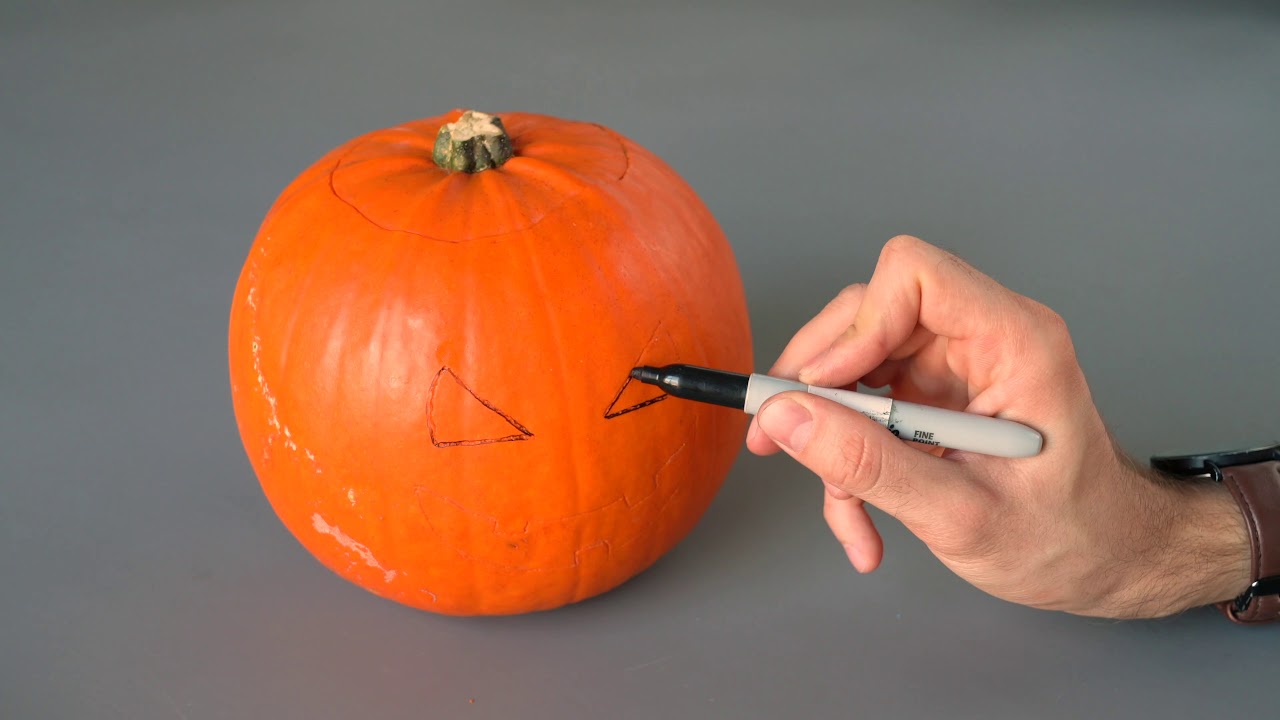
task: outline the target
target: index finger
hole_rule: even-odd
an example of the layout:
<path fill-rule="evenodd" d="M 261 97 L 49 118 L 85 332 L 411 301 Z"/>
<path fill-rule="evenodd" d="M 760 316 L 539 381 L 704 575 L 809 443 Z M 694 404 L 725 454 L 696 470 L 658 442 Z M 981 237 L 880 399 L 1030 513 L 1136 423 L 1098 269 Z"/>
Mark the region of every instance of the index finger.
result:
<path fill-rule="evenodd" d="M 967 340 L 990 334 L 1007 334 L 1026 325 L 1025 309 L 1020 305 L 1015 294 L 953 255 L 914 237 L 898 236 L 886 243 L 852 322 L 824 353 L 799 371 L 799 379 L 805 383 L 826 386 L 843 386 L 862 377 L 884 362 L 921 327 L 932 334 L 956 340 Z"/>
<path fill-rule="evenodd" d="M 797 372 L 829 347 L 833 339 L 854 321 L 866 289 L 866 284 L 854 284 L 843 289 L 813 318 L 794 335 L 768 373 L 774 377 L 795 378 Z"/>

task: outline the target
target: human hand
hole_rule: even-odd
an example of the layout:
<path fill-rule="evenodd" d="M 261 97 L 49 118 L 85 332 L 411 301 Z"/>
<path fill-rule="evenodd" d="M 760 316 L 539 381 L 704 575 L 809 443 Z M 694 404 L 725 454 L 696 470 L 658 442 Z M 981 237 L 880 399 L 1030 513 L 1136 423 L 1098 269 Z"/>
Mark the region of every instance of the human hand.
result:
<path fill-rule="evenodd" d="M 1092 400 L 1064 321 L 1045 306 L 1008 290 L 954 256 L 917 239 L 903 236 L 886 243 L 869 284 L 849 286 L 795 335 L 769 374 L 826 387 L 888 386 L 893 398 L 1018 421 L 1042 432 L 1045 448 L 1034 458 L 1008 459 L 921 446 L 901 441 L 872 420 L 826 399 L 803 393 L 784 393 L 768 401 L 750 425 L 747 447 L 761 456 L 783 449 L 825 481 L 824 517 L 860 572 L 874 571 L 883 557 L 883 543 L 863 504 L 868 502 L 904 523 L 951 570 L 986 593 L 1027 606 L 1102 617 L 1156 617 L 1235 597 L 1250 583 L 1249 543 L 1241 513 L 1225 488 L 1209 483 L 1165 480 L 1126 457 L 1109 435 Z"/>

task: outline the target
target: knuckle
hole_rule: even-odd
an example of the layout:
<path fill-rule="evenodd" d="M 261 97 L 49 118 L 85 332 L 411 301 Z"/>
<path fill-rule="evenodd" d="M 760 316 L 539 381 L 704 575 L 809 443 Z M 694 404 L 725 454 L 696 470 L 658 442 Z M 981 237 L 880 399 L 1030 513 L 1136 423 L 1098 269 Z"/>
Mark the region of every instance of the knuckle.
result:
<path fill-rule="evenodd" d="M 1056 357 L 1074 357 L 1075 351 L 1067 322 L 1061 315 L 1041 303 L 1027 299 L 1026 303 L 1030 314 L 1034 332 L 1042 344 L 1046 348 Z"/>
<path fill-rule="evenodd" d="M 926 244 L 918 238 L 910 235 L 900 234 L 889 239 L 882 248 L 881 258 L 914 253 Z"/>
<path fill-rule="evenodd" d="M 867 287 L 866 283 L 855 283 L 845 287 L 838 293 L 830 304 L 833 306 L 849 306 L 854 305 L 860 302 L 865 292 Z"/>
<path fill-rule="evenodd" d="M 855 312 L 861 304 L 867 287 L 866 283 L 855 283 L 842 288 L 826 305 L 823 312 L 837 312 L 843 314 Z"/>
<path fill-rule="evenodd" d="M 832 454 L 832 477 L 825 479 L 859 497 L 874 493 L 881 468 L 880 458 L 871 444 L 860 433 L 852 433 L 840 439 Z"/>
<path fill-rule="evenodd" d="M 901 265 L 906 266 L 911 265 L 918 261 L 921 249 L 926 246 L 920 239 L 908 235 L 898 235 L 886 242 L 882 248 L 876 265 L 880 268 L 893 268 Z"/>
<path fill-rule="evenodd" d="M 1065 320 L 1061 315 L 1045 305 L 1035 301 L 1031 301 L 1034 313 L 1039 324 L 1047 333 L 1055 335 L 1065 336 L 1069 335 L 1068 327 Z"/>
<path fill-rule="evenodd" d="M 833 340 L 831 346 L 837 352 L 842 352 L 856 343 L 866 343 L 869 339 L 864 339 L 856 324 L 850 324 Z"/>
<path fill-rule="evenodd" d="M 878 358 L 887 358 L 897 348 L 883 332 L 871 332 L 863 334 L 855 334 L 855 328 L 849 334 L 848 342 L 852 343 L 855 338 L 865 349 L 871 355 Z"/>

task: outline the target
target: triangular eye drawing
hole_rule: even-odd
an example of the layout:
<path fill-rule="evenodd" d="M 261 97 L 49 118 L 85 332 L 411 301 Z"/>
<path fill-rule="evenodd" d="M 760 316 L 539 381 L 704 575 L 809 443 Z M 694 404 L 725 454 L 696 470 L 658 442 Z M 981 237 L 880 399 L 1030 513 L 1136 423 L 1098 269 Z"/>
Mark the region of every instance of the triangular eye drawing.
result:
<path fill-rule="evenodd" d="M 665 399 L 669 396 L 656 387 L 635 381 L 628 375 L 622 386 L 604 414 L 605 419 L 612 419 L 621 415 L 637 410 Z"/>
<path fill-rule="evenodd" d="M 621 375 L 625 379 L 604 413 L 604 419 L 612 419 L 640 409 L 666 399 L 668 395 L 662 392 L 660 388 L 633 380 L 630 376 L 630 372 L 633 367 L 641 365 L 663 365 L 676 361 L 678 354 L 675 349 L 673 341 L 660 323 L 633 364 L 622 370 Z"/>
<path fill-rule="evenodd" d="M 526 440 L 533 437 L 533 433 L 510 415 L 479 396 L 459 378 L 453 370 L 443 366 L 431 383 L 427 405 L 428 426 L 432 444 L 437 448 L 480 445 Z"/>

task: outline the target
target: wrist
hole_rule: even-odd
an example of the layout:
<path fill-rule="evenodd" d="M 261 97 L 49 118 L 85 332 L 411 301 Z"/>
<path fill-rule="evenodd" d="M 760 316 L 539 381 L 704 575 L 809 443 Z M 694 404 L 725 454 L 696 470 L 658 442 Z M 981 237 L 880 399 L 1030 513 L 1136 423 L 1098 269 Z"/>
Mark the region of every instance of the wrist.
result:
<path fill-rule="evenodd" d="M 1167 500 L 1164 541 L 1157 549 L 1146 580 L 1134 589 L 1148 594 L 1141 616 L 1156 617 L 1171 615 L 1193 608 L 1230 600 L 1240 595 L 1251 582 L 1251 547 L 1244 517 L 1237 503 L 1226 488 L 1215 482 L 1168 478 L 1148 471 L 1146 477 Z"/>
<path fill-rule="evenodd" d="M 1221 602 L 1237 598 L 1251 583 L 1251 546 L 1245 521 L 1238 504 L 1227 489 L 1220 484 L 1206 481 L 1199 483 L 1190 483 L 1187 492 L 1194 496 L 1188 508 L 1203 521 L 1198 523 L 1188 516 L 1187 526 L 1196 528 L 1183 534 L 1183 544 L 1188 547 L 1198 544 L 1201 549 L 1198 572 L 1202 580 L 1193 607 Z"/>

